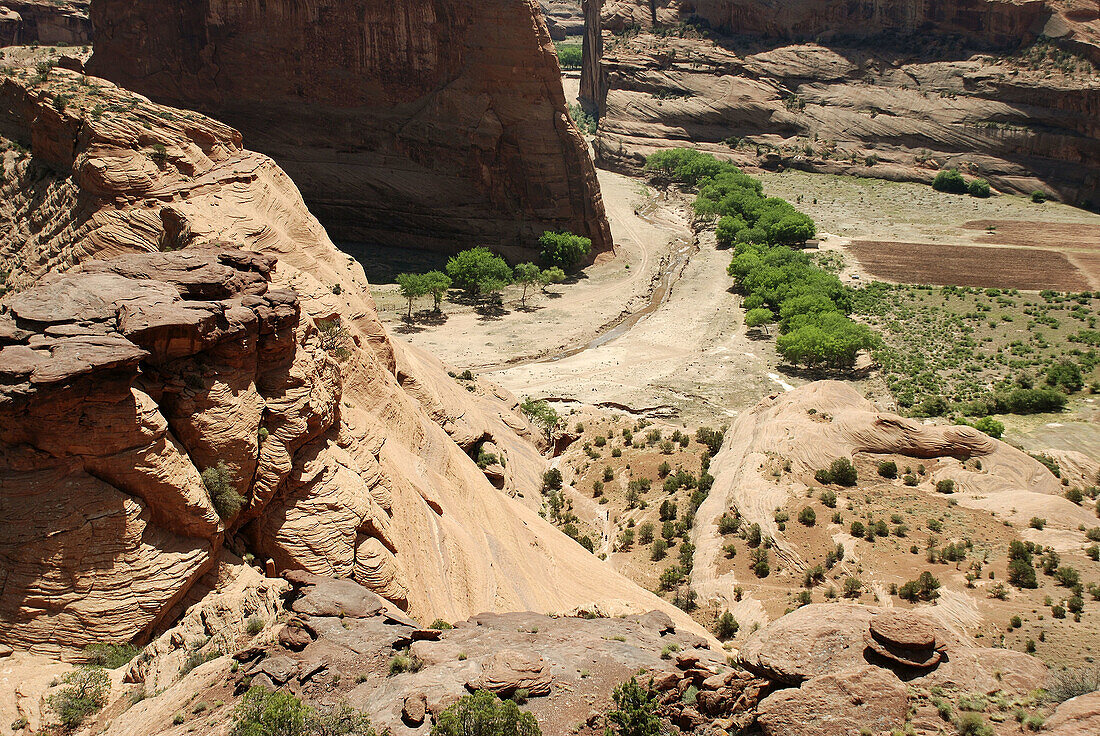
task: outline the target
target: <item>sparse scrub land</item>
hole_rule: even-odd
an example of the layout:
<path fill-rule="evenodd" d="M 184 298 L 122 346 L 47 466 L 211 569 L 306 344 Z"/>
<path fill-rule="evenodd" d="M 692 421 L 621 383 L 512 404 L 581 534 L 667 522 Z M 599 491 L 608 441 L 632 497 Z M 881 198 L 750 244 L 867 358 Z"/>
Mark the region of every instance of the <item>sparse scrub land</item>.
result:
<path fill-rule="evenodd" d="M 1066 294 L 1044 291 L 1037 295 L 1004 290 L 961 287 L 894 286 L 877 282 L 854 292 L 855 310 L 880 331 L 885 339 L 873 355 L 900 407 L 918 416 L 940 416 L 956 412 L 973 417 L 1008 413 L 1025 414 L 1061 411 L 1070 395 L 1094 384 L 1100 353 L 1088 341 L 1087 331 L 1095 328 L 1100 299 L 1092 293 Z M 1000 422 L 966 421 L 995 437 L 1005 429 Z"/>

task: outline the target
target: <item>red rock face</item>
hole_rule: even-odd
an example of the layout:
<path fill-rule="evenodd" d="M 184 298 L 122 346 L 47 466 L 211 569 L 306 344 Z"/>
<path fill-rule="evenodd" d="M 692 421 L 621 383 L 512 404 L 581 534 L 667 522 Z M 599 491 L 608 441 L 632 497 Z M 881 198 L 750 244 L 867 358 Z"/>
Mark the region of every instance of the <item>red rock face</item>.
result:
<path fill-rule="evenodd" d="M 997 190 L 1027 194 L 1038 189 L 1073 205 L 1100 207 L 1100 84 L 1095 71 L 1100 55 L 1096 4 L 1082 0 L 1056 4 L 1039 0 L 889 0 L 838 2 L 823 0 L 586 0 L 586 51 L 580 94 L 601 123 L 594 149 L 600 166 L 636 173 L 651 151 L 687 143 L 749 166 L 797 168 L 821 172 L 930 183 L 938 170 L 950 167 L 989 180 Z"/>
<path fill-rule="evenodd" d="M 72 45 L 85 45 L 91 42 L 91 23 L 89 17 L 89 0 L 6 0 L 0 7 L 0 46 L 40 44 L 49 45 L 63 44 Z"/>
<path fill-rule="evenodd" d="M 102 0 L 93 6 L 96 41 L 92 72 L 161 101 L 199 109 L 240 128 L 255 148 L 274 157 L 295 180 L 313 210 L 338 239 L 454 250 L 474 244 L 497 246 L 516 258 L 530 258 L 537 237 L 545 229 L 567 229 L 592 238 L 595 252 L 609 248 L 611 240 L 597 181 L 583 140 L 568 118 L 556 59 L 542 15 L 534 0 L 493 0 L 475 3 L 447 0 L 377 3 L 336 0 L 309 3 L 209 0 L 133 2 Z"/>

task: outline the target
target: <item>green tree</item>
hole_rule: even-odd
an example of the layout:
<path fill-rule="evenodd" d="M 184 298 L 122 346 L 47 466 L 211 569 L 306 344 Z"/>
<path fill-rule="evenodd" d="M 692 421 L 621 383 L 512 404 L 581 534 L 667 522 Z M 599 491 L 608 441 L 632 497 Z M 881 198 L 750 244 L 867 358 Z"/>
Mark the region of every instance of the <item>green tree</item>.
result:
<path fill-rule="evenodd" d="M 936 176 L 932 185 L 935 190 L 948 193 L 965 194 L 968 190 L 968 186 L 964 178 L 957 169 L 949 169 L 947 170 L 941 170 Z"/>
<path fill-rule="evenodd" d="M 739 625 L 732 613 L 726 610 L 717 620 L 715 626 L 715 636 L 721 641 L 726 641 L 733 638 L 737 633 L 739 629 Z"/>
<path fill-rule="evenodd" d="M 775 314 L 769 309 L 761 307 L 749 310 L 746 314 L 745 319 L 746 325 L 750 328 L 756 328 L 763 327 L 767 333 L 767 325 L 775 322 Z"/>
<path fill-rule="evenodd" d="M 530 713 L 521 711 L 513 700 L 502 701 L 496 695 L 484 690 L 479 690 L 474 693 L 466 695 L 438 715 L 431 731 L 432 736 L 542 736 L 536 718 Z"/>
<path fill-rule="evenodd" d="M 548 440 L 552 438 L 553 432 L 557 427 L 560 421 L 560 418 L 556 411 L 545 401 L 536 401 L 529 399 L 523 402 L 520 407 L 521 411 L 533 422 L 544 430 Z"/>
<path fill-rule="evenodd" d="M 1048 385 L 1060 388 L 1067 393 L 1073 393 L 1080 390 L 1084 384 L 1082 373 L 1077 364 L 1069 360 L 1063 360 L 1047 368 L 1046 381 Z"/>
<path fill-rule="evenodd" d="M 968 191 L 971 196 L 978 198 L 988 198 L 992 192 L 988 181 L 979 178 L 971 181 L 968 185 Z"/>
<path fill-rule="evenodd" d="M 546 269 L 541 272 L 539 281 L 544 292 L 549 285 L 562 283 L 567 278 L 565 273 L 560 267 L 552 267 Z"/>
<path fill-rule="evenodd" d="M 542 272 L 539 267 L 532 263 L 523 263 L 516 266 L 514 273 L 514 281 L 522 286 L 521 305 L 526 306 L 526 295 L 529 288 L 535 284 L 541 282 L 542 276 Z"/>
<path fill-rule="evenodd" d="M 634 677 L 615 688 L 611 697 L 616 707 L 607 714 L 608 730 L 616 736 L 657 736 L 661 730 L 660 720 L 657 715 L 658 695 L 651 687 L 642 687 Z"/>
<path fill-rule="evenodd" d="M 547 231 L 538 239 L 541 248 L 540 257 L 543 264 L 548 267 L 557 267 L 569 272 L 585 259 L 590 253 L 592 244 L 591 239 L 568 232 L 558 233 Z"/>
<path fill-rule="evenodd" d="M 472 296 L 497 293 L 512 281 L 512 270 L 503 259 L 483 247 L 476 247 L 461 252 L 449 259 L 446 265 L 446 273 L 453 282 Z"/>
<path fill-rule="evenodd" d="M 441 311 L 441 303 L 443 299 L 452 285 L 452 279 L 446 274 L 437 270 L 433 270 L 423 274 L 427 288 L 427 292 L 433 296 L 434 304 L 434 309 L 437 313 Z"/>
<path fill-rule="evenodd" d="M 62 678 L 63 687 L 49 697 L 47 701 L 50 707 L 57 715 L 62 725 L 69 729 L 75 729 L 89 716 L 97 712 L 106 705 L 111 686 L 109 676 L 102 667 L 81 667 L 66 674 Z"/>
<path fill-rule="evenodd" d="M 430 286 L 425 274 L 413 273 L 402 273 L 397 275 L 396 281 L 400 288 L 400 292 L 403 297 L 407 299 L 408 306 L 406 319 L 411 321 L 413 304 L 414 300 L 429 293 Z"/>
<path fill-rule="evenodd" d="M 261 686 L 253 686 L 233 710 L 234 726 L 230 732 L 231 736 L 299 736 L 303 734 L 309 709 L 291 694 L 284 692 L 271 692 Z"/>

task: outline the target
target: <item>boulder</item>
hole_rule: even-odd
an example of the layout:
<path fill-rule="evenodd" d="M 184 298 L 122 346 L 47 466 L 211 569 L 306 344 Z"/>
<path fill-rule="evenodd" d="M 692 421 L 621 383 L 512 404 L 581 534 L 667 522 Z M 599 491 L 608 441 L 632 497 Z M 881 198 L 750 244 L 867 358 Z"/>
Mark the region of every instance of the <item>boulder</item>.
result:
<path fill-rule="evenodd" d="M 1091 693 L 1068 700 L 1059 705 L 1055 712 L 1046 722 L 1043 732 L 1055 736 L 1094 736 L 1100 733 L 1100 691 Z"/>
<path fill-rule="evenodd" d="M 773 680 L 790 685 L 797 685 L 810 678 L 855 667 L 864 664 L 865 633 L 874 614 L 872 609 L 856 605 L 840 603 L 803 606 L 753 633 L 739 651 L 739 661 L 750 671 Z"/>
<path fill-rule="evenodd" d="M 418 727 L 424 722 L 427 711 L 427 699 L 425 693 L 419 691 L 407 695 L 404 700 L 402 710 L 402 720 L 408 725 L 414 727 Z"/>
<path fill-rule="evenodd" d="M 878 656 L 893 664 L 919 669 L 929 669 L 936 666 L 942 658 L 942 652 L 936 649 L 936 641 L 935 632 L 931 624 L 920 616 L 905 612 L 888 610 L 879 613 L 871 620 L 867 640 L 868 647 Z"/>
<path fill-rule="evenodd" d="M 876 734 L 888 732 L 904 723 L 908 707 L 906 686 L 890 671 L 865 664 L 860 667 L 810 679 L 800 687 L 777 691 L 761 701 L 758 707 L 758 721 L 765 736 L 836 736 L 840 734 L 858 734 L 866 730 Z"/>
<path fill-rule="evenodd" d="M 483 689 L 504 696 L 512 694 L 519 690 L 526 690 L 529 695 L 546 695 L 550 693 L 552 678 L 543 658 L 534 653 L 515 650 L 504 650 L 492 654 L 483 662 L 480 674 L 466 683 L 471 690 Z"/>

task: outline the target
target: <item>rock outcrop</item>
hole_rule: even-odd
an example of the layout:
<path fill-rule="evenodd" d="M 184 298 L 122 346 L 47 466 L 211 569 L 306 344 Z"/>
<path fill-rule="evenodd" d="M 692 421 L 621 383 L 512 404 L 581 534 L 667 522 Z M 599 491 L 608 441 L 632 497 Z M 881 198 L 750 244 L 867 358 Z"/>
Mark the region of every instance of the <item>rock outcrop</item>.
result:
<path fill-rule="evenodd" d="M 543 230 L 566 229 L 592 238 L 596 253 L 612 246 L 597 179 L 585 143 L 568 116 L 554 48 L 535 0 L 401 2 L 374 4 L 337 0 L 306 4 L 286 2 L 213 3 L 202 0 L 143 2 L 97 0 L 92 9 L 96 39 L 90 71 L 162 102 L 203 111 L 244 131 L 253 147 L 273 157 L 290 174 L 317 215 L 336 239 L 454 251 L 472 245 L 488 245 L 528 261 Z"/>
<path fill-rule="evenodd" d="M 5 0 L 0 5 L 0 46 L 41 44 L 78 46 L 90 44 L 92 27 L 89 15 L 90 0 Z"/>
<path fill-rule="evenodd" d="M 999 190 L 1029 193 L 1037 189 L 1075 205 L 1100 208 L 1100 29 L 1095 2 L 1071 2 L 966 0 L 938 3 L 916 1 L 835 3 L 822 0 L 777 3 L 754 0 L 681 1 L 589 0 L 582 101 L 601 118 L 596 145 L 597 162 L 609 168 L 637 171 L 645 154 L 668 146 L 693 145 L 749 166 L 784 167 L 928 183 L 940 168 L 951 167 L 988 179 Z"/>
<path fill-rule="evenodd" d="M 479 383 L 466 390 L 431 357 L 390 339 L 381 327 L 361 267 L 334 247 L 287 177 L 270 159 L 242 148 L 239 132 L 195 113 L 159 106 L 103 81 L 56 68 L 44 76 L 18 69 L 0 83 L 0 136 L 6 138 L 0 208 L 0 265 L 11 291 L 0 304 L 2 419 L 0 423 L 0 641 L 21 650 L 68 655 L 88 643 L 141 641 L 157 633 L 228 547 L 238 555 L 253 554 L 270 573 L 296 569 L 353 579 L 420 619 L 461 618 L 486 610 L 568 611 L 582 605 L 623 612 L 661 609 L 693 628 L 685 615 L 617 574 L 509 495 L 536 494 L 545 464 L 514 396 Z M 499 491 L 468 454 L 487 441 L 505 461 Z"/>
<path fill-rule="evenodd" d="M 585 21 L 580 0 L 540 0 L 540 5 L 551 36 L 556 41 L 564 40 L 569 37 L 578 37 L 583 35 L 585 30 Z"/>

